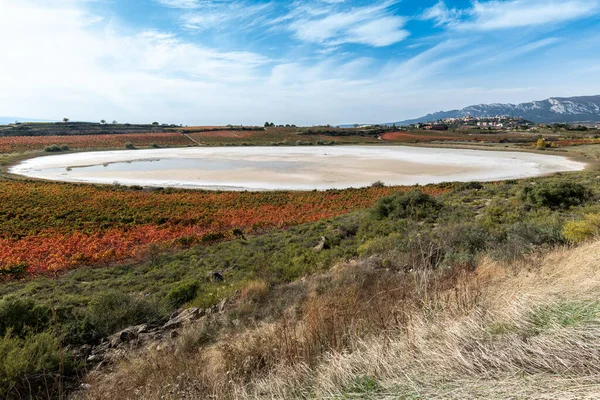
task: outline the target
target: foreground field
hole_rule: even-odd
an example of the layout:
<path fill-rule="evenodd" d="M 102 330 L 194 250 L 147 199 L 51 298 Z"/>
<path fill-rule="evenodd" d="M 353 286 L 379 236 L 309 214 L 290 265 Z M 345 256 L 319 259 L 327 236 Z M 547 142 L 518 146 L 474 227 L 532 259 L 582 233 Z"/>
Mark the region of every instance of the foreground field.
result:
<path fill-rule="evenodd" d="M 104 268 L 79 268 L 54 278 L 44 274 L 35 279 L 6 282 L 0 286 L 0 398 L 59 398 L 80 385 L 83 376 L 91 371 L 80 397 L 89 398 L 299 398 L 408 396 L 462 389 L 466 397 L 480 389 L 503 394 L 523 379 L 579 379 L 593 386 L 597 360 L 584 357 L 597 349 L 597 335 L 588 321 L 597 321 L 598 307 L 587 299 L 597 298 L 595 263 L 551 259 L 546 265 L 577 276 L 556 293 L 544 280 L 554 281 L 560 273 L 550 269 L 538 274 L 539 260 L 557 249 L 584 243 L 600 236 L 600 185 L 595 170 L 534 179 L 493 183 L 451 183 L 437 189 L 435 197 L 418 190 L 397 191 L 378 200 L 372 208 L 253 236 L 232 231 L 233 240 L 216 243 L 205 242 L 185 250 L 155 248 L 146 258 Z M 142 195 L 194 208 L 189 192 L 157 193 L 116 190 L 114 203 L 95 203 L 120 212 L 118 206 Z M 373 188 L 353 191 L 303 193 L 305 203 L 315 203 L 323 195 L 321 205 L 385 189 Z M 202 317 L 195 323 L 174 322 L 172 318 L 188 307 L 200 307 Z M 295 199 L 288 193 L 267 193 L 276 207 L 262 210 L 272 214 Z M 540 293 L 518 283 L 526 278 L 542 287 Z M 518 302 L 504 309 L 497 306 L 505 296 Z M 539 390 L 527 385 L 521 392 L 533 397 Z M 428 371 L 430 365 L 439 365 L 443 374 Z M 244 194 L 244 202 L 231 204 L 240 207 L 254 198 Z M 504 286 L 496 286 L 497 279 L 506 279 Z M 505 392 L 492 391 L 500 384 Z M 554 393 L 568 393 L 559 386 Z M 519 312 L 503 316 L 503 310 Z M 486 387 L 474 387 L 482 379 Z M 80 215 L 93 211 L 84 207 Z M 110 188 L 93 188 L 99 193 Z"/>
<path fill-rule="evenodd" d="M 377 269 L 365 261 L 339 265 L 336 269 L 287 290 L 304 290 L 307 296 L 300 301 L 302 313 L 289 315 L 223 337 L 207 347 L 195 349 L 193 343 L 201 342 L 207 326 L 191 326 L 172 345 L 171 351 L 149 351 L 123 360 L 113 372 L 94 373 L 87 379 L 91 389 L 76 396 L 85 400 L 130 399 L 230 398 L 235 399 L 483 399 L 596 399 L 600 393 L 600 361 L 597 355 L 600 344 L 600 241 L 572 250 L 561 249 L 540 258 L 505 264 L 484 257 L 473 271 L 458 271 L 452 274 L 442 271 L 420 270 L 406 276 Z M 281 291 L 240 300 L 240 307 L 248 307 L 248 302 L 257 301 L 264 308 Z"/>

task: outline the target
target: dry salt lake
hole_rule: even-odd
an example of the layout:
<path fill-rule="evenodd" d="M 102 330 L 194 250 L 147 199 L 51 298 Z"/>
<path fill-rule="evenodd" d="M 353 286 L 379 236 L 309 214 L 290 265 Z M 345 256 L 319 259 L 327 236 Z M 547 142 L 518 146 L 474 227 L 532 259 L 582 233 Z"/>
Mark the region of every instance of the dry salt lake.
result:
<path fill-rule="evenodd" d="M 367 186 L 376 181 L 382 181 L 388 185 L 407 185 L 437 183 L 447 181 L 487 181 L 533 177 L 558 172 L 583 170 L 585 164 L 564 157 L 520 152 L 425 148 L 401 146 L 334 146 L 330 147 L 239 147 L 183 148 L 89 152 L 54 155 L 29 159 L 11 168 L 9 172 L 29 177 L 58 181 L 189 188 L 219 190 L 288 190 L 337 189 Z"/>

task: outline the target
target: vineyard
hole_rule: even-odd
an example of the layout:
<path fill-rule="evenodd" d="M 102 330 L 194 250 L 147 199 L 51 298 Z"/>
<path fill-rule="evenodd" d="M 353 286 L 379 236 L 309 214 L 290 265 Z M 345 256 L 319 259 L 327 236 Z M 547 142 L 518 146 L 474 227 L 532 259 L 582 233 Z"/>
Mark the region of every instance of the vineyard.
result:
<path fill-rule="evenodd" d="M 529 142 L 535 141 L 534 137 L 530 135 L 517 134 L 513 133 L 476 134 L 447 132 L 423 131 L 397 131 L 393 132 L 386 132 L 380 136 L 385 141 L 404 143 L 437 142 L 483 142 L 496 143 L 504 141 L 518 142 L 522 141 Z"/>
<path fill-rule="evenodd" d="M 269 128 L 265 130 L 248 130 L 244 131 L 236 130 L 225 130 L 194 132 L 189 133 L 188 136 L 200 143 L 208 145 L 216 145 L 233 144 L 242 145 L 246 144 L 259 145 L 294 145 L 301 144 L 305 145 L 328 144 L 351 144 L 374 143 L 378 142 L 376 135 L 369 136 L 349 135 L 336 135 L 337 131 L 335 130 L 327 134 L 294 128 Z"/>
<path fill-rule="evenodd" d="M 46 146 L 59 145 L 66 145 L 73 149 L 99 149 L 124 148 L 126 143 L 130 143 L 136 147 L 150 147 L 154 145 L 162 147 L 195 145 L 192 141 L 184 135 L 177 133 L 145 133 L 141 134 L 123 134 L 89 135 L 53 136 L 12 136 L 0 137 L 0 153 L 8 153 L 32 151 L 42 151 Z"/>
<path fill-rule="evenodd" d="M 86 265 L 103 265 L 138 257 L 144 257 L 162 246 L 187 247 L 194 244 L 211 242 L 231 238 L 236 235 L 257 233 L 270 228 L 290 226 L 331 217 L 370 206 L 379 198 L 399 189 L 386 187 L 328 191 L 324 192 L 209 192 L 174 190 L 135 190 L 118 187 L 103 187 L 26 181 L 10 182 L 0 182 L 0 201 L 3 205 L 0 211 L 0 272 L 5 276 L 28 274 L 53 273 Z M 433 186 L 424 188 L 432 195 L 442 191 Z"/>

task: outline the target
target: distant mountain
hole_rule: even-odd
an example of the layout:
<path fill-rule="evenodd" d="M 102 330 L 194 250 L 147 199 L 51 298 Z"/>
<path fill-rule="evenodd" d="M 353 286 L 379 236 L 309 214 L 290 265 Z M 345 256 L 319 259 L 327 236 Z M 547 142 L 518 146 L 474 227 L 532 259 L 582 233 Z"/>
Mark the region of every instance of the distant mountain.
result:
<path fill-rule="evenodd" d="M 416 119 L 395 122 L 396 125 L 407 125 L 438 120 L 446 118 L 459 118 L 467 116 L 478 117 L 509 116 L 517 118 L 521 118 L 538 123 L 555 123 L 600 122 L 600 95 L 564 98 L 555 97 L 544 100 L 518 104 L 486 104 L 474 105 L 458 110 L 436 112 Z M 395 123 L 386 123 L 390 125 Z"/>
<path fill-rule="evenodd" d="M 25 118 L 15 117 L 6 117 L 0 116 L 0 125 L 6 125 L 15 123 L 15 121 L 22 122 L 57 122 L 52 120 L 40 119 Z"/>

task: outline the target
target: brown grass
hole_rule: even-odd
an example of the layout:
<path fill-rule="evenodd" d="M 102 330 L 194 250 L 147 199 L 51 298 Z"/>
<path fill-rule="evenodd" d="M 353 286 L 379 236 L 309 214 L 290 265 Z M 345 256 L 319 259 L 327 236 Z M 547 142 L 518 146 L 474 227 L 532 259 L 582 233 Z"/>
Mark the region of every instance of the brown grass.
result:
<path fill-rule="evenodd" d="M 487 259 L 483 260 L 475 272 L 419 270 L 399 273 L 376 268 L 366 261 L 338 267 L 327 274 L 303 281 L 309 292 L 306 301 L 287 309 L 276 321 L 251 324 L 232 322 L 241 327 L 224 329 L 218 341 L 210 345 L 183 346 L 180 338 L 171 351 L 154 351 L 123 362 L 111 374 L 99 373 L 88 378 L 93 388 L 79 397 L 89 399 L 262 398 L 560 398 L 597 398 L 600 393 L 600 273 L 600 241 L 573 250 L 563 249 L 523 265 L 501 266 Z"/>

